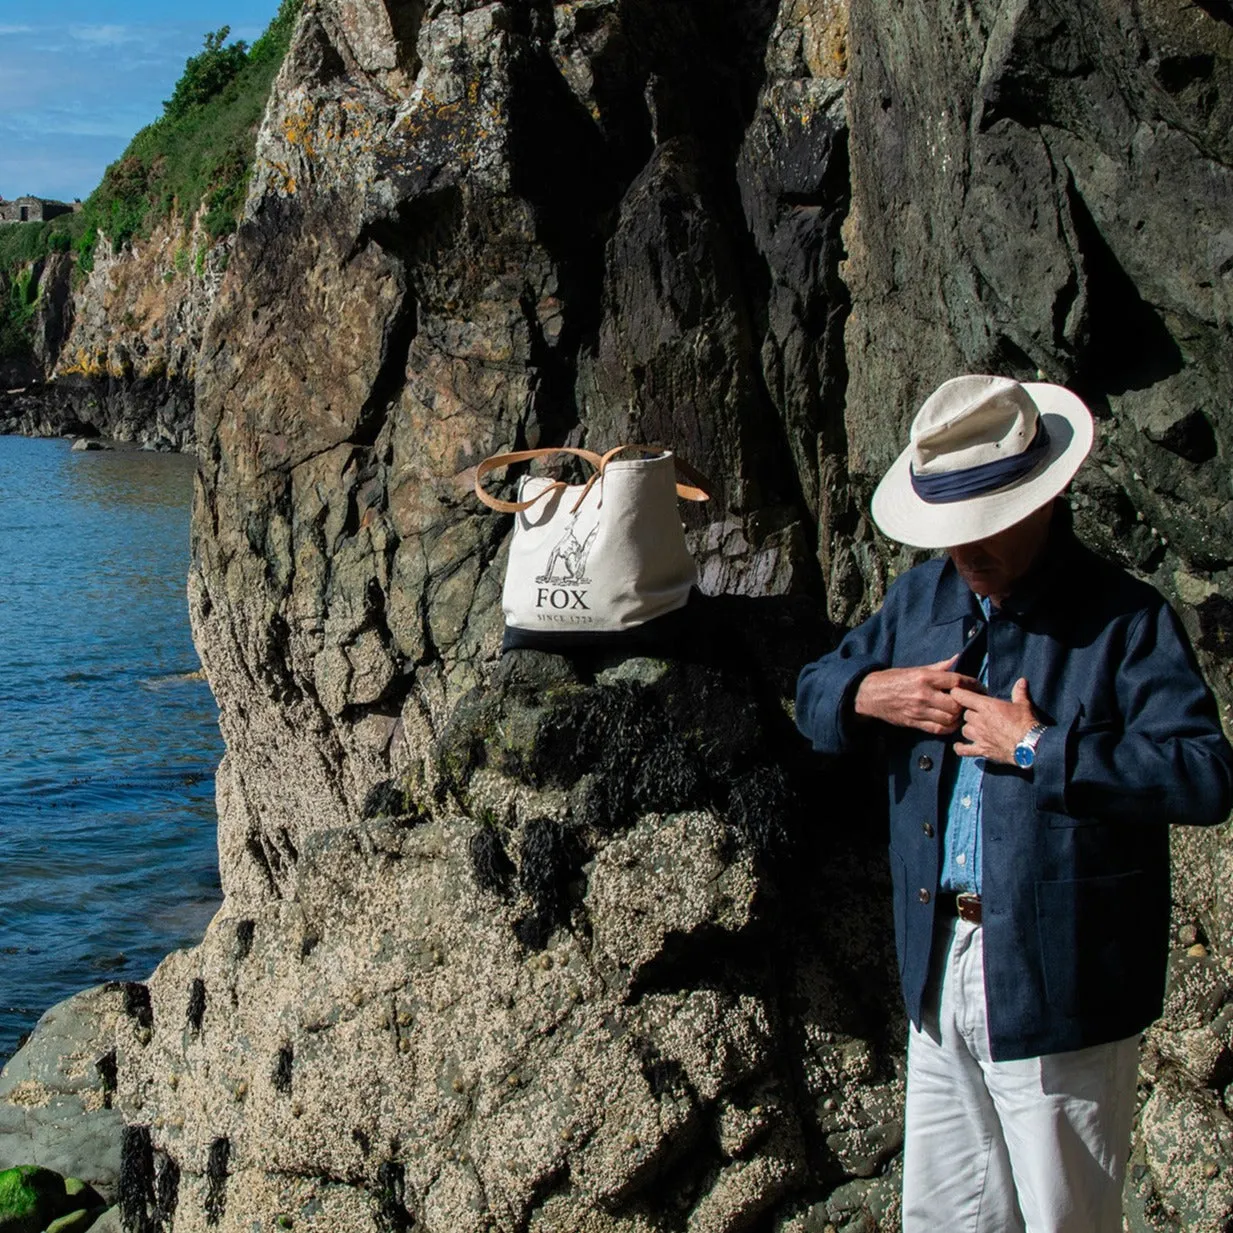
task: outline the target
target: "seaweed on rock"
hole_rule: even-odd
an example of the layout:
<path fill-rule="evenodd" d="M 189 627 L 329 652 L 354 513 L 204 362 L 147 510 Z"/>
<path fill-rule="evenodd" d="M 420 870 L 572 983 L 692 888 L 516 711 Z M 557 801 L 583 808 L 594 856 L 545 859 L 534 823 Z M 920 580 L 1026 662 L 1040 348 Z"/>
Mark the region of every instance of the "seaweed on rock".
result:
<path fill-rule="evenodd" d="M 360 815 L 363 820 L 390 819 L 406 824 L 413 825 L 426 820 L 426 816 L 404 784 L 393 778 L 375 784 L 367 793 L 360 809 Z"/>
<path fill-rule="evenodd" d="M 283 1045 L 278 1052 L 272 1074 L 271 1080 L 275 1090 L 282 1094 L 290 1093 L 292 1082 L 292 1073 L 294 1056 L 292 1047 L 288 1045 Z"/>
<path fill-rule="evenodd" d="M 236 962 L 242 962 L 251 952 L 255 931 L 255 922 L 251 919 L 243 919 L 238 922 L 236 928 Z"/>
<path fill-rule="evenodd" d="M 155 1187 L 154 1155 L 150 1127 L 142 1125 L 129 1125 L 124 1128 L 121 1144 L 121 1162 L 119 1182 L 119 1203 L 123 1227 L 130 1233 L 157 1233 L 155 1214 L 157 1207 Z"/>
<path fill-rule="evenodd" d="M 201 1030 L 206 1008 L 206 989 L 204 980 L 200 977 L 195 977 L 190 984 L 186 1013 L 186 1018 L 189 1029 L 195 1033 Z"/>
<path fill-rule="evenodd" d="M 519 887 L 531 902 L 531 908 L 515 923 L 515 933 L 523 944 L 534 950 L 544 949 L 551 931 L 569 918 L 568 888 L 584 860 L 584 850 L 576 834 L 563 824 L 549 819 L 537 819 L 528 823 L 523 834 L 520 854 Z"/>
<path fill-rule="evenodd" d="M 111 1108 L 117 1085 L 118 1072 L 117 1067 L 117 1050 L 113 1048 L 97 1059 L 95 1065 L 100 1077 L 103 1093 L 104 1107 Z"/>
<path fill-rule="evenodd" d="M 170 1230 L 178 1206 L 181 1172 L 179 1164 L 170 1156 L 162 1155 L 158 1164 L 155 1205 L 156 1219 L 162 1228 Z"/>
<path fill-rule="evenodd" d="M 654 811 L 667 812 L 705 805 L 709 798 L 708 780 L 696 751 L 673 729 L 657 697 L 645 687 L 622 683 L 575 691 L 547 710 L 539 723 L 527 767 L 530 780 L 538 786 L 571 786 L 581 780 L 574 803 L 579 822 L 603 833 L 623 829 L 641 814 Z"/>
<path fill-rule="evenodd" d="M 378 1227 L 382 1233 L 409 1233 L 416 1225 L 415 1218 L 406 1206 L 406 1191 L 405 1168 L 401 1162 L 390 1160 L 384 1162 L 378 1167 L 374 1195 L 376 1202 Z"/>
<path fill-rule="evenodd" d="M 204 1211 L 206 1223 L 212 1226 L 220 1224 L 226 1205 L 226 1191 L 231 1144 L 227 1137 L 219 1137 L 212 1141 L 209 1151 L 206 1172 L 206 1192 L 204 1202 Z"/>
<path fill-rule="evenodd" d="M 139 1028 L 150 1029 L 153 1025 L 153 1012 L 149 990 L 146 985 L 139 982 L 120 982 L 119 986 L 123 992 L 125 1013 L 136 1022 Z"/>
<path fill-rule="evenodd" d="M 800 797 L 783 768 L 776 765 L 761 765 L 733 778 L 729 783 L 726 815 L 729 823 L 754 855 L 770 868 L 791 856 L 794 838 L 801 833 L 805 815 Z"/>
<path fill-rule="evenodd" d="M 506 899 L 510 897 L 516 870 L 495 827 L 484 824 L 471 838 L 468 845 L 468 852 L 473 874 L 479 887 Z"/>

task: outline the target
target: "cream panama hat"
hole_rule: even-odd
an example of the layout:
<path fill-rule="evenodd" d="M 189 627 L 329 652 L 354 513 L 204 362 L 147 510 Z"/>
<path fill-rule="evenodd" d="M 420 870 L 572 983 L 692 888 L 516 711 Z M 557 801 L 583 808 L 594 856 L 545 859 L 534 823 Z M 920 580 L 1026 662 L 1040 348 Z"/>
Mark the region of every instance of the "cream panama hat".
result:
<path fill-rule="evenodd" d="M 947 380 L 923 405 L 911 425 L 909 445 L 887 471 L 872 498 L 872 515 L 879 528 L 890 538 L 921 548 L 946 548 L 973 542 L 1007 529 L 1061 493 L 1082 464 L 1093 442 L 1093 418 L 1084 403 L 1066 388 L 1048 383 L 1023 383 L 1005 377 L 966 375 Z"/>

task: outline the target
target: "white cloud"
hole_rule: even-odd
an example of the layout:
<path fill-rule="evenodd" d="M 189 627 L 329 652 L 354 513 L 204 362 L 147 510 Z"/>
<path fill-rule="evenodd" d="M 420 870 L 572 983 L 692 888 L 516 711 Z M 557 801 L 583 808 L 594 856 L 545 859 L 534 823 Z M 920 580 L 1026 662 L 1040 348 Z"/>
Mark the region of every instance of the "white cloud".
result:
<path fill-rule="evenodd" d="M 139 26 L 116 25 L 69 26 L 68 31 L 71 38 L 87 45 L 101 47 L 115 47 L 130 43 L 140 43 L 147 40 L 148 32 L 146 28 Z"/>

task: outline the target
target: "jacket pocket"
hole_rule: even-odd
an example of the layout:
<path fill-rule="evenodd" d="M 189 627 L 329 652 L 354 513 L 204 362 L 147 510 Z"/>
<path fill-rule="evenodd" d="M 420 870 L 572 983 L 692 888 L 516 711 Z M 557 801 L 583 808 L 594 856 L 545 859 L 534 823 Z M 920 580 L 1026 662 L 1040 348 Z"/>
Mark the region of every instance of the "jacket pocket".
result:
<path fill-rule="evenodd" d="M 1113 1019 L 1142 1000 L 1148 982 L 1155 980 L 1152 960 L 1167 930 L 1167 902 L 1162 907 L 1153 883 L 1141 870 L 1072 880 L 1036 882 L 1035 889 L 1038 935 L 1046 996 L 1051 1006 L 1068 1017 Z"/>

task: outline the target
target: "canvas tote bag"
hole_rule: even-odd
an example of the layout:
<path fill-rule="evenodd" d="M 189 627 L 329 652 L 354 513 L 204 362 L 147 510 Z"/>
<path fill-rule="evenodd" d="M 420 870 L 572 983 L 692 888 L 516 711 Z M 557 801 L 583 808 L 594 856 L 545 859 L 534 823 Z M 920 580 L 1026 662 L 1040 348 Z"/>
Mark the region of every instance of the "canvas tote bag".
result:
<path fill-rule="evenodd" d="M 676 499 L 708 501 L 707 481 L 670 451 L 656 447 L 621 445 L 602 454 L 570 447 L 536 449 L 493 455 L 477 467 L 474 490 L 481 501 L 491 509 L 516 514 L 503 590 L 506 631 L 504 647 L 536 647 L 547 649 L 627 640 L 631 634 L 645 634 L 653 621 L 684 607 L 697 580 L 696 567 L 686 545 Z M 524 476 L 515 501 L 503 501 L 487 492 L 482 482 L 493 471 L 518 462 L 544 458 L 564 453 L 584 459 L 594 470 L 585 484 L 571 485 L 542 476 Z M 678 483 L 678 473 L 690 483 Z"/>

